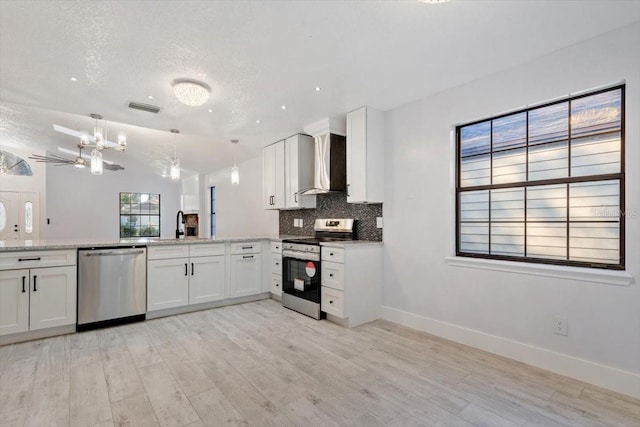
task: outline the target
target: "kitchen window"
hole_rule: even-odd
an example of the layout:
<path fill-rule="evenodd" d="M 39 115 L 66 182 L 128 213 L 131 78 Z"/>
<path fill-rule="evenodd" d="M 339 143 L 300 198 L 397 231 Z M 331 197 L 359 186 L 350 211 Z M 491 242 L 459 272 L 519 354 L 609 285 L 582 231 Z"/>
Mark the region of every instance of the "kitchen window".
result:
<path fill-rule="evenodd" d="M 141 237 L 160 237 L 160 194 L 120 192 L 120 238 Z"/>
<path fill-rule="evenodd" d="M 210 214 L 211 212 L 210 219 L 210 236 L 215 238 L 216 232 L 216 189 L 213 185 L 210 189 Z"/>
<path fill-rule="evenodd" d="M 624 269 L 624 104 L 625 86 L 621 85 L 456 127 L 457 168 L 456 187 L 456 256 L 601 268 Z"/>

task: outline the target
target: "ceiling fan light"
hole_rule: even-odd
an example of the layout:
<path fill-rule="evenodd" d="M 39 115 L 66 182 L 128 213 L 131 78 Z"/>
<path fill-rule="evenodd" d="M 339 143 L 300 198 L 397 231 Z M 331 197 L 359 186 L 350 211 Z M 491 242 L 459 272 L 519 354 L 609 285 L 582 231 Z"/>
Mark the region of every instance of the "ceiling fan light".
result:
<path fill-rule="evenodd" d="M 103 171 L 103 164 L 102 153 L 99 149 L 94 149 L 91 154 L 91 173 L 94 175 L 102 175 Z"/>
<path fill-rule="evenodd" d="M 76 158 L 74 165 L 77 168 L 85 168 L 85 160 L 81 158 Z"/>
<path fill-rule="evenodd" d="M 97 125 L 96 125 L 94 129 L 94 138 L 96 146 L 101 149 L 104 148 L 104 133 L 103 128 Z"/>
<path fill-rule="evenodd" d="M 121 151 L 125 151 L 126 149 L 127 142 L 126 137 L 126 133 L 123 131 L 119 131 L 118 134 L 118 142 L 119 148 Z"/>
<path fill-rule="evenodd" d="M 181 102 L 186 105 L 193 106 L 200 106 L 207 102 L 209 96 L 210 88 L 205 84 L 197 81 L 185 79 L 179 79 L 172 82 L 174 94 L 178 99 Z"/>
<path fill-rule="evenodd" d="M 180 178 L 180 162 L 178 158 L 173 158 L 171 162 L 170 169 L 170 176 L 173 181 L 178 181 Z"/>
<path fill-rule="evenodd" d="M 81 131 L 80 142 L 81 145 L 88 145 L 90 141 L 89 140 L 89 136 L 87 132 L 88 131 Z"/>

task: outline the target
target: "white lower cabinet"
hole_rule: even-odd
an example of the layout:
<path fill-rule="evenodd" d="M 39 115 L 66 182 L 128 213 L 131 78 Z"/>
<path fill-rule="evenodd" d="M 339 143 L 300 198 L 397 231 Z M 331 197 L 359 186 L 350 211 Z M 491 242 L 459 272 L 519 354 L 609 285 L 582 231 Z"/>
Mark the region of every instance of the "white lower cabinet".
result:
<path fill-rule="evenodd" d="M 282 244 L 279 240 L 278 242 L 271 242 L 270 246 L 272 263 L 271 264 L 271 281 L 270 290 L 271 294 L 277 297 L 277 299 L 281 298 L 282 294 Z"/>
<path fill-rule="evenodd" d="M 210 256 L 208 257 L 191 258 L 191 273 L 189 287 L 189 304 L 194 304 L 215 301 L 224 299 L 225 295 L 225 256 Z"/>
<path fill-rule="evenodd" d="M 18 269 L 0 269 L 0 336 L 76 324 L 76 307 L 77 289 L 76 268 L 73 264 L 65 266 Z M 50 257 L 48 252 L 40 253 L 36 256 L 22 253 L 15 259 L 28 265 L 34 266 L 41 262 L 52 262 L 50 258 L 55 258 L 57 254 L 53 250 Z M 67 256 L 70 251 L 59 251 L 64 253 L 59 262 L 62 263 L 75 262 L 75 257 Z M 9 260 L 13 253 L 1 254 L 5 261 Z"/>
<path fill-rule="evenodd" d="M 241 254 L 231 255 L 230 297 L 239 297 L 257 294 L 261 292 L 262 284 L 262 265 L 261 260 L 262 256 L 259 252 L 252 254 Z"/>
<path fill-rule="evenodd" d="M 183 306 L 189 304 L 189 285 L 188 258 L 173 259 L 149 260 L 147 271 L 147 311 L 152 311 Z"/>
<path fill-rule="evenodd" d="M 382 244 L 364 244 L 349 244 L 343 247 L 331 246 L 321 246 L 321 310 L 327 314 L 327 318 L 348 327 L 352 327 L 378 319 L 381 315 L 382 299 L 381 269 L 382 261 Z"/>
<path fill-rule="evenodd" d="M 148 312 L 225 299 L 225 280 L 226 276 L 225 247 L 223 242 L 218 244 L 176 245 L 168 247 L 150 247 L 148 251 L 147 278 L 147 308 Z M 166 258 L 178 255 L 193 255 L 188 257 L 172 258 Z"/>

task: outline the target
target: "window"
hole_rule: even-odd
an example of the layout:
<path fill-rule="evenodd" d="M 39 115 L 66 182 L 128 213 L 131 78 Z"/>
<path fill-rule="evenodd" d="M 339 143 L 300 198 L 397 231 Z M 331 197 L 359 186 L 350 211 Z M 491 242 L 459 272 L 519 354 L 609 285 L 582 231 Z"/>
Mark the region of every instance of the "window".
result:
<path fill-rule="evenodd" d="M 210 227 L 210 234 L 213 238 L 216 234 L 216 194 L 215 185 L 214 187 L 210 187 L 210 198 L 211 202 L 210 207 L 211 216 Z"/>
<path fill-rule="evenodd" d="M 122 192 L 120 195 L 120 238 L 139 237 L 160 237 L 160 194 L 136 193 L 130 193 Z"/>
<path fill-rule="evenodd" d="M 464 256 L 590 267 L 624 269 L 624 85 L 456 127 L 457 165 L 456 206 L 456 255 Z"/>

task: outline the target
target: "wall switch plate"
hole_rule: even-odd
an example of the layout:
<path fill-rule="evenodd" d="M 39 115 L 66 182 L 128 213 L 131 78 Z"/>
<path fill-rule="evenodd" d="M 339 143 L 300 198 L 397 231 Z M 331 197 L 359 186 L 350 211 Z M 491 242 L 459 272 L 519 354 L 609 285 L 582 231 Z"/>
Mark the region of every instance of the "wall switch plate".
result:
<path fill-rule="evenodd" d="M 562 335 L 566 336 L 568 333 L 568 319 L 565 317 L 560 316 L 556 315 L 557 316 L 553 316 L 553 321 L 552 325 L 553 331 L 555 334 Z"/>
<path fill-rule="evenodd" d="M 377 217 L 376 220 L 376 225 L 379 229 L 383 228 L 383 217 Z"/>

